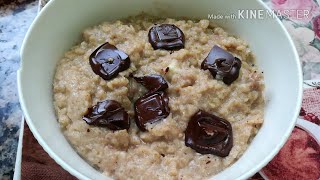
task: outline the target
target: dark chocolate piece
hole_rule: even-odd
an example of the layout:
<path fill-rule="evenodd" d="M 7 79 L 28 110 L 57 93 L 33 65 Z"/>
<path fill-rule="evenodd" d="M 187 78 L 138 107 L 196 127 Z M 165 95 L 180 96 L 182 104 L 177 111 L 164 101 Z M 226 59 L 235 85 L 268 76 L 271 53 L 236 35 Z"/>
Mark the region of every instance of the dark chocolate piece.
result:
<path fill-rule="evenodd" d="M 229 85 L 236 80 L 239 76 L 239 74 L 241 66 L 241 60 L 236 57 L 235 57 L 230 53 L 223 49 L 218 46 L 214 46 L 211 50 L 209 54 L 202 63 L 201 65 L 201 69 L 208 70 L 209 70 L 214 78 L 218 79 L 222 79 L 225 84 Z"/>
<path fill-rule="evenodd" d="M 87 124 L 102 127 L 106 127 L 112 130 L 116 130 L 129 129 L 130 125 L 130 120 L 128 114 L 122 106 L 117 101 L 111 100 L 104 100 L 106 101 L 99 102 L 94 106 L 88 109 L 88 112 L 83 116 L 83 120 L 86 121 Z"/>
<path fill-rule="evenodd" d="M 91 67 L 95 74 L 99 75 L 101 77 L 105 80 L 109 80 L 114 78 L 115 77 L 121 72 L 129 68 L 130 66 L 130 59 L 128 55 L 122 51 L 117 49 L 115 46 L 106 42 L 107 43 L 103 44 L 96 49 L 90 56 L 89 60 Z"/>
<path fill-rule="evenodd" d="M 233 145 L 233 139 L 232 128 L 231 124 L 227 121 L 212 114 L 210 114 L 201 110 L 194 114 L 188 124 L 187 128 L 185 132 L 185 145 L 193 149 L 197 152 L 203 154 L 213 154 L 222 157 L 228 156 Z"/>
<path fill-rule="evenodd" d="M 156 122 L 165 118 L 169 115 L 170 111 L 170 109 L 168 105 L 169 101 L 169 99 L 166 94 L 165 92 L 155 92 L 155 93 L 148 95 L 146 95 L 138 99 L 135 103 L 135 121 L 137 125 L 141 131 L 146 131 L 145 125 L 148 123 L 152 123 Z"/>
<path fill-rule="evenodd" d="M 157 92 L 159 91 L 163 91 L 167 89 L 168 88 L 168 84 L 164 78 L 160 75 L 146 75 L 148 76 L 138 77 L 134 77 L 135 80 L 139 83 L 140 83 L 149 90 L 148 94 L 151 93 Z"/>
<path fill-rule="evenodd" d="M 152 27 L 149 31 L 148 38 L 149 36 L 149 41 L 154 49 L 176 50 L 178 50 L 184 48 L 185 37 L 184 36 L 183 32 L 176 26 L 172 24 L 162 24 L 160 25 L 156 25 Z"/>

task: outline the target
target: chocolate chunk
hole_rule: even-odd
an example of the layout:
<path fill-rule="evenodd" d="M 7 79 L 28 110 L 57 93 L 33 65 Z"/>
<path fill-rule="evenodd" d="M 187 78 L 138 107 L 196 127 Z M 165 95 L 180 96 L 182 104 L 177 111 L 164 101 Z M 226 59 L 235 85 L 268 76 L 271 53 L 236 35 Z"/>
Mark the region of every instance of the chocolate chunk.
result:
<path fill-rule="evenodd" d="M 209 70 L 214 78 L 218 79 L 222 79 L 225 84 L 229 85 L 236 80 L 239 76 L 239 74 L 241 66 L 241 60 L 236 57 L 235 57 L 230 53 L 226 51 L 218 46 L 214 46 L 211 50 L 209 54 L 202 63 L 201 65 L 201 69 L 208 70 Z"/>
<path fill-rule="evenodd" d="M 152 93 L 160 91 L 163 91 L 167 89 L 168 87 L 168 85 L 166 81 L 162 76 L 158 75 L 147 75 L 149 76 L 138 77 L 134 77 L 135 80 L 139 83 L 140 83 L 148 89 L 150 91 L 147 93 Z"/>
<path fill-rule="evenodd" d="M 176 50 L 178 50 L 184 48 L 184 44 L 185 40 L 183 32 L 176 26 L 172 24 L 162 24 L 160 25 L 156 25 L 152 27 L 149 31 L 148 38 L 149 36 L 149 41 L 154 49 Z"/>
<path fill-rule="evenodd" d="M 144 86 L 149 90 L 149 92 L 145 94 L 145 95 L 137 100 L 135 104 L 135 119 L 136 123 L 140 130 L 145 131 L 146 131 L 145 125 L 148 123 L 153 123 L 165 118 L 169 115 L 170 111 L 168 104 L 169 99 L 164 91 L 168 88 L 168 84 L 164 78 L 162 76 L 158 75 L 147 75 L 149 76 L 138 77 L 134 77 L 134 78 L 137 82 L 142 84 Z"/>
<path fill-rule="evenodd" d="M 170 109 L 168 105 L 169 99 L 166 94 L 165 92 L 155 92 L 155 93 L 148 95 L 146 95 L 138 99 L 135 103 L 135 121 L 140 130 L 145 131 L 146 131 L 145 125 L 148 123 L 152 123 L 156 122 L 165 118 L 169 115 L 170 111 Z"/>
<path fill-rule="evenodd" d="M 208 113 L 201 110 L 194 114 L 188 124 L 187 128 L 185 132 L 185 145 L 193 149 L 197 152 L 203 154 L 213 154 L 219 156 L 224 157 L 228 156 L 231 149 L 233 145 L 233 140 L 232 129 L 231 124 L 227 121 L 214 115 Z"/>
<path fill-rule="evenodd" d="M 130 59 L 128 55 L 122 51 L 117 49 L 114 45 L 112 45 L 107 42 L 105 43 L 100 46 L 91 54 L 89 59 L 91 67 L 95 74 L 99 75 L 101 77 L 105 80 L 109 80 L 114 78 L 115 77 L 121 72 L 129 68 L 130 66 Z"/>
<path fill-rule="evenodd" d="M 102 127 L 106 127 L 112 130 L 116 130 L 129 129 L 130 125 L 130 120 L 128 114 L 121 105 L 117 101 L 111 100 L 104 100 L 106 101 L 99 102 L 94 106 L 88 109 L 88 112 L 83 116 L 83 120 L 86 121 L 87 124 Z"/>

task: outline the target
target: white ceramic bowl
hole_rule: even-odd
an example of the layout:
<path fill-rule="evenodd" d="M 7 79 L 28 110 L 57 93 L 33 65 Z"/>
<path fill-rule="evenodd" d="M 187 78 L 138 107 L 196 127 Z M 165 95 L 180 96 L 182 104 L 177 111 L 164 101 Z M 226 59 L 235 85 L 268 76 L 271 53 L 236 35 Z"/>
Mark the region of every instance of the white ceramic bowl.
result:
<path fill-rule="evenodd" d="M 103 21 L 114 20 L 137 14 L 143 11 L 156 15 L 171 17 L 185 17 L 206 19 L 209 14 L 230 14 L 237 13 L 239 9 L 259 9 L 266 10 L 267 8 L 261 1 L 251 0 L 236 1 L 232 0 L 149 0 L 76 0 L 51 0 L 35 20 L 26 36 L 21 53 L 22 59 L 21 68 L 18 72 L 18 85 L 21 104 L 29 127 L 38 141 L 49 154 L 59 164 L 73 175 L 81 179 L 100 179 L 107 178 L 84 161 L 69 144 L 61 132 L 53 108 L 52 83 L 56 64 L 63 54 L 67 50 L 79 40 L 84 29 Z M 257 57 L 258 66 L 264 71 L 266 90 L 265 122 L 248 149 L 240 159 L 230 167 L 212 178 L 217 179 L 246 179 L 258 171 L 270 161 L 284 144 L 294 127 L 301 103 L 302 87 L 302 76 L 299 59 L 293 43 L 288 34 L 278 19 L 268 18 L 263 20 L 257 19 L 246 20 L 232 19 L 227 19 L 215 21 L 229 32 L 239 36 L 248 42 Z"/>

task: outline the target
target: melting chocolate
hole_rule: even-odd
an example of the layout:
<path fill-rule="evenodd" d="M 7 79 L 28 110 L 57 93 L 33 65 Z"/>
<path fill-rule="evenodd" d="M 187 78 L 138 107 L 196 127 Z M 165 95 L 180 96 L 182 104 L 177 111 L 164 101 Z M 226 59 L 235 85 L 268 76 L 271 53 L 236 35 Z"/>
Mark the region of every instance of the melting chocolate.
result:
<path fill-rule="evenodd" d="M 205 70 L 209 70 L 214 78 L 218 79 L 222 79 L 225 84 L 229 85 L 236 80 L 239 76 L 239 74 L 241 66 L 241 60 L 236 57 L 235 57 L 230 53 L 223 49 L 218 46 L 214 46 L 211 50 L 209 54 L 202 63 L 201 65 L 201 69 Z"/>
<path fill-rule="evenodd" d="M 137 82 L 141 84 L 149 90 L 148 94 L 149 93 L 155 93 L 153 92 L 163 91 L 167 89 L 168 88 L 168 84 L 164 78 L 160 75 L 146 75 L 148 76 L 138 77 L 134 77 L 134 78 Z"/>
<path fill-rule="evenodd" d="M 222 157 L 228 156 L 233 145 L 233 137 L 231 124 L 227 121 L 212 114 L 210 114 L 201 110 L 194 114 L 191 118 L 188 124 L 187 128 L 185 132 L 185 145 L 193 149 L 197 152 L 201 154 L 213 154 Z"/>
<path fill-rule="evenodd" d="M 112 130 L 116 130 L 129 129 L 130 125 L 130 120 L 128 114 L 121 105 L 117 101 L 111 100 L 104 100 L 106 101 L 99 102 L 94 106 L 88 109 L 88 111 L 83 117 L 83 119 L 87 124 L 102 127 L 106 127 Z"/>
<path fill-rule="evenodd" d="M 183 32 L 176 26 L 172 24 L 162 24 L 160 25 L 156 25 L 152 27 L 149 31 L 148 38 L 149 36 L 149 41 L 154 49 L 176 50 L 178 50 L 184 48 L 185 37 L 184 36 Z"/>
<path fill-rule="evenodd" d="M 169 99 L 166 94 L 165 92 L 155 92 L 149 95 L 148 94 L 138 99 L 135 103 L 135 121 L 137 125 L 141 131 L 146 131 L 146 129 L 145 125 L 148 123 L 152 123 L 156 122 L 165 118 L 169 115 L 170 111 L 170 109 L 168 105 Z"/>
<path fill-rule="evenodd" d="M 130 59 L 128 55 L 122 51 L 117 49 L 115 46 L 106 42 L 97 48 L 90 56 L 89 60 L 91 67 L 95 74 L 99 75 L 101 77 L 105 80 L 109 80 L 114 78 L 121 72 L 129 68 L 130 66 Z"/>

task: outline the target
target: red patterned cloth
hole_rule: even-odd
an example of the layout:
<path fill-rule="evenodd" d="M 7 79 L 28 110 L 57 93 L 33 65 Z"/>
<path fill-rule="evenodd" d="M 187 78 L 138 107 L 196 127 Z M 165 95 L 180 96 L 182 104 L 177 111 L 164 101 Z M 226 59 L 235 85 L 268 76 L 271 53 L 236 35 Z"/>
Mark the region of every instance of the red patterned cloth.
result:
<path fill-rule="evenodd" d="M 320 137 L 320 131 L 316 134 L 312 134 L 308 133 L 308 129 L 304 129 L 297 126 L 293 131 L 290 137 L 284 146 L 276 156 L 261 172 L 264 175 L 271 180 L 318 180 L 320 177 L 320 146 L 314 136 Z M 320 123 L 318 116 L 320 115 L 320 88 L 309 88 L 304 89 L 302 108 L 300 112 L 300 117 L 302 121 L 308 121 L 312 123 L 312 126 L 318 126 Z"/>
<path fill-rule="evenodd" d="M 26 123 L 25 123 L 23 139 L 22 159 L 21 168 L 21 179 L 24 180 L 72 180 L 76 178 L 71 175 L 57 164 L 53 159 L 49 157 L 49 156 L 38 143 L 34 137 Z"/>

